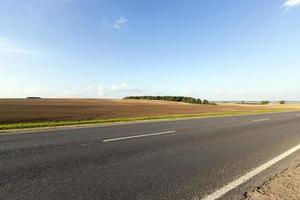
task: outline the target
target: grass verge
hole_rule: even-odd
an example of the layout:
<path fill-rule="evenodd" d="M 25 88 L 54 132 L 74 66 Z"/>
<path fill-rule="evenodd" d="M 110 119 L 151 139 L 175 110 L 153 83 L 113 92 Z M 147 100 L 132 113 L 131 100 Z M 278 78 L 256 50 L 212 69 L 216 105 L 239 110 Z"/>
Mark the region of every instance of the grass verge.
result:
<path fill-rule="evenodd" d="M 244 115 L 259 114 L 263 114 L 281 112 L 289 112 L 289 110 L 283 109 L 278 109 L 274 110 L 263 110 L 250 112 L 248 111 L 226 112 L 208 113 L 198 114 L 176 115 L 149 116 L 144 117 L 128 118 L 101 119 L 89 120 L 66 121 L 56 121 L 38 122 L 18 123 L 4 124 L 0 124 L 0 130 L 24 129 L 33 128 L 55 127 L 64 126 L 77 126 L 81 125 L 106 124 L 110 124 L 124 122 L 133 122 L 144 121 L 167 120 L 184 119 L 193 118 L 199 118 L 218 117 L 229 116 Z"/>

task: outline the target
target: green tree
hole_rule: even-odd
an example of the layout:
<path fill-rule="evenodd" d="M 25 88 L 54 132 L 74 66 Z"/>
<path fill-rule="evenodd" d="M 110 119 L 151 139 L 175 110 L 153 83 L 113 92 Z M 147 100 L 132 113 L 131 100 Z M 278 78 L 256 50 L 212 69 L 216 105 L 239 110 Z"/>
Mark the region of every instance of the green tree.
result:
<path fill-rule="evenodd" d="M 286 102 L 283 100 L 278 103 L 282 104 L 285 104 Z"/>
<path fill-rule="evenodd" d="M 161 100 L 170 101 L 181 102 L 197 104 L 206 104 L 217 105 L 214 103 L 212 103 L 207 100 L 196 99 L 192 97 L 176 96 L 127 96 L 129 97 L 124 97 L 124 99 L 137 99 L 154 100 Z"/>
<path fill-rule="evenodd" d="M 270 101 L 262 101 L 261 103 L 262 105 L 266 105 L 270 103 Z"/>
<path fill-rule="evenodd" d="M 202 103 L 205 104 L 209 104 L 209 101 L 205 99 L 205 101 L 204 99 Z"/>

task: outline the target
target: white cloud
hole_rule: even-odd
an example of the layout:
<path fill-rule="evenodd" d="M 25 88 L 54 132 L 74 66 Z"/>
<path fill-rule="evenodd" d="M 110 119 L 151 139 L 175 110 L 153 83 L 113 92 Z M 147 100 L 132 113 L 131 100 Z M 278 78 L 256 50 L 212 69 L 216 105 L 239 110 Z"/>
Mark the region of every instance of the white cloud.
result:
<path fill-rule="evenodd" d="M 117 98 L 133 95 L 139 95 L 143 94 L 142 90 L 138 88 L 131 87 L 126 83 L 123 83 L 119 84 L 115 84 L 111 86 L 107 86 L 99 85 L 97 87 L 97 92 L 100 97 Z"/>
<path fill-rule="evenodd" d="M 114 29 L 114 28 L 111 24 L 106 21 L 102 19 L 101 22 L 103 25 L 110 29 Z"/>
<path fill-rule="evenodd" d="M 114 27 L 117 29 L 121 29 L 122 26 L 127 23 L 128 20 L 124 17 L 119 17 L 121 18 L 116 19 L 114 23 Z"/>
<path fill-rule="evenodd" d="M 97 88 L 99 97 L 100 96 L 103 96 L 104 92 L 104 87 L 101 85 L 100 84 Z"/>
<path fill-rule="evenodd" d="M 284 4 L 285 7 L 291 7 L 300 5 L 300 0 L 286 0 L 286 2 Z"/>
<path fill-rule="evenodd" d="M 128 85 L 125 83 L 123 83 L 119 85 L 113 85 L 111 88 L 111 90 L 116 91 L 120 91 L 128 89 Z"/>
<path fill-rule="evenodd" d="M 284 7 L 289 8 L 293 7 L 298 6 L 300 5 L 300 0 L 286 0 L 284 4 L 283 5 Z"/>
<path fill-rule="evenodd" d="M 67 90 L 62 93 L 66 96 L 68 96 L 72 93 L 68 90 Z"/>
<path fill-rule="evenodd" d="M 120 17 L 116 19 L 111 23 L 107 22 L 107 21 L 102 19 L 101 21 L 103 25 L 111 29 L 121 30 L 121 28 L 129 21 L 124 17 Z"/>
<path fill-rule="evenodd" d="M 19 47 L 9 40 L 5 38 L 1 38 L 0 36 L 0 52 L 11 53 L 23 54 L 27 54 L 34 55 L 32 54 L 37 54 L 39 53 L 31 50 L 30 50 Z"/>

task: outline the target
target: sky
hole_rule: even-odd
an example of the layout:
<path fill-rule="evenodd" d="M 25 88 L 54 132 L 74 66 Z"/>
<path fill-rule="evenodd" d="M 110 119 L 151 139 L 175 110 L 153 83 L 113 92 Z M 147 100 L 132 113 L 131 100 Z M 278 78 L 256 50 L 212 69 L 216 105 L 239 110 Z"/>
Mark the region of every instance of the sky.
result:
<path fill-rule="evenodd" d="M 1 0 L 0 5 L 0 98 L 21 98 L 29 96 L 54 97 L 107 98 L 120 98 L 131 95 L 174 95 L 189 96 L 217 101 L 228 100 L 300 100 L 300 0 L 191 0 L 185 1 L 177 0 L 21 0 Z"/>

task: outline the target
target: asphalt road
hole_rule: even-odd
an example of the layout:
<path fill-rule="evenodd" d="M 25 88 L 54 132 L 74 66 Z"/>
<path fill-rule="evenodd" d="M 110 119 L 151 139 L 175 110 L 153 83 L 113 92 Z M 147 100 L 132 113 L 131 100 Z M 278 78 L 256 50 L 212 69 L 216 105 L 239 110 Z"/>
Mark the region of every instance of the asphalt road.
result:
<path fill-rule="evenodd" d="M 201 119 L 193 119 L 176 121 L 145 123 L 61 130 L 55 130 L 36 133 L 29 133 L 9 135 L 0 135 L 0 199 L 43 199 L 113 199 L 117 200 L 126 199 L 132 200 L 177 199 L 199 200 L 273 158 L 300 144 L 300 113 L 291 112 L 272 114 Z M 265 179 L 270 173 L 274 173 L 279 168 L 271 167 L 268 171 L 256 176 L 227 194 L 220 199 L 233 199 L 242 198 L 244 188 L 251 188 Z M 287 165 L 288 157 L 275 165 Z M 291 156 L 299 158 L 299 150 Z"/>

